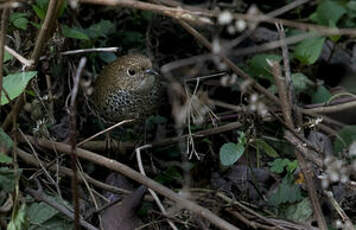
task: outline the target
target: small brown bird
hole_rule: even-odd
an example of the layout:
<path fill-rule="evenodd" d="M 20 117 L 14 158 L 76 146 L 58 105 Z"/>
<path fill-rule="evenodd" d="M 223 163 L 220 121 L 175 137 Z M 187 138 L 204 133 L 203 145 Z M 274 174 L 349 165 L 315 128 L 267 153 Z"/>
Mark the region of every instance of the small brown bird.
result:
<path fill-rule="evenodd" d="M 149 58 L 139 54 L 128 54 L 130 55 L 121 56 L 113 62 L 104 67 L 94 84 L 94 91 L 91 97 L 91 101 L 96 111 L 100 117 L 107 121 L 116 122 L 126 119 L 131 119 L 142 120 L 153 113 L 159 105 L 161 94 L 161 86 L 160 77 L 152 68 L 152 63 Z"/>

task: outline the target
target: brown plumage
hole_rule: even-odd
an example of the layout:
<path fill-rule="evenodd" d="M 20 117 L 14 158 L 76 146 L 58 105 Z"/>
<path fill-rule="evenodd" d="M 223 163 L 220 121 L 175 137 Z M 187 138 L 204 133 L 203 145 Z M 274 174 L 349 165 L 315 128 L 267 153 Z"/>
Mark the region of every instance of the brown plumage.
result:
<path fill-rule="evenodd" d="M 158 74 L 152 70 L 152 63 L 147 57 L 137 54 L 130 54 L 128 55 L 122 56 L 106 66 L 100 74 L 94 84 L 94 92 L 91 98 L 91 102 L 94 108 L 100 117 L 107 121 L 116 122 L 126 119 L 134 119 L 141 120 L 152 114 L 157 108 L 159 104 L 161 88 L 160 78 Z"/>

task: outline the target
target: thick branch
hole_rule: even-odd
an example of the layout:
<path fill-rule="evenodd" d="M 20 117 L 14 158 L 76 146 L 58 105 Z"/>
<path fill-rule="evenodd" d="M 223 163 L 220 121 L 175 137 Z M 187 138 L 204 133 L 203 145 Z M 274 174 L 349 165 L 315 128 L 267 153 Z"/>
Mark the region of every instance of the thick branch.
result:
<path fill-rule="evenodd" d="M 77 147 L 77 156 L 95 163 L 122 174 L 144 185 L 174 201 L 180 206 L 185 208 L 206 219 L 221 229 L 228 230 L 236 230 L 240 229 L 217 216 L 213 213 L 207 209 L 200 206 L 184 198 L 166 187 L 147 177 L 142 175 L 136 171 L 125 165 L 119 162 L 94 153 Z M 67 154 L 71 154 L 71 149 L 70 145 L 65 144 L 51 141 L 43 139 L 37 140 L 30 136 L 26 137 L 33 143 L 37 143 L 39 146 L 50 149 L 56 149 L 56 150 Z"/>

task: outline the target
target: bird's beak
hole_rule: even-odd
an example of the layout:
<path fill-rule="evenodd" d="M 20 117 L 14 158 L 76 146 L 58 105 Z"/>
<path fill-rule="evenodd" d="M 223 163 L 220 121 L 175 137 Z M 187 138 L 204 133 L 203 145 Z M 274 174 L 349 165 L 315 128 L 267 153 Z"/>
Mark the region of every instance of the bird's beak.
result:
<path fill-rule="evenodd" d="M 146 68 L 145 73 L 157 76 L 159 75 L 158 72 L 154 71 L 156 70 L 151 69 L 147 69 Z"/>

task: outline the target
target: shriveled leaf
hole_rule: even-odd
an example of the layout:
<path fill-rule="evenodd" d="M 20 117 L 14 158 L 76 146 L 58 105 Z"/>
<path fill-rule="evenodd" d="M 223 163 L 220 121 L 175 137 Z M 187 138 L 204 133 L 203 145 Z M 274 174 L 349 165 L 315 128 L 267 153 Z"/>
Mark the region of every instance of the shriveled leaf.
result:
<path fill-rule="evenodd" d="M 301 63 L 306 64 L 314 64 L 319 57 L 321 53 L 325 41 L 325 37 L 314 37 L 316 38 L 312 38 L 306 39 L 299 43 L 296 47 L 294 51 L 294 55 Z"/>
<path fill-rule="evenodd" d="M 7 75 L 3 80 L 3 87 L 6 91 L 8 95 L 11 100 L 15 98 L 21 94 L 25 89 L 28 83 L 32 78 L 36 76 L 37 72 L 36 71 L 33 71 L 29 72 L 23 72 Z M 6 105 L 4 104 L 10 103 L 9 102 L 6 96 L 2 92 L 1 97 L 1 105 Z"/>

